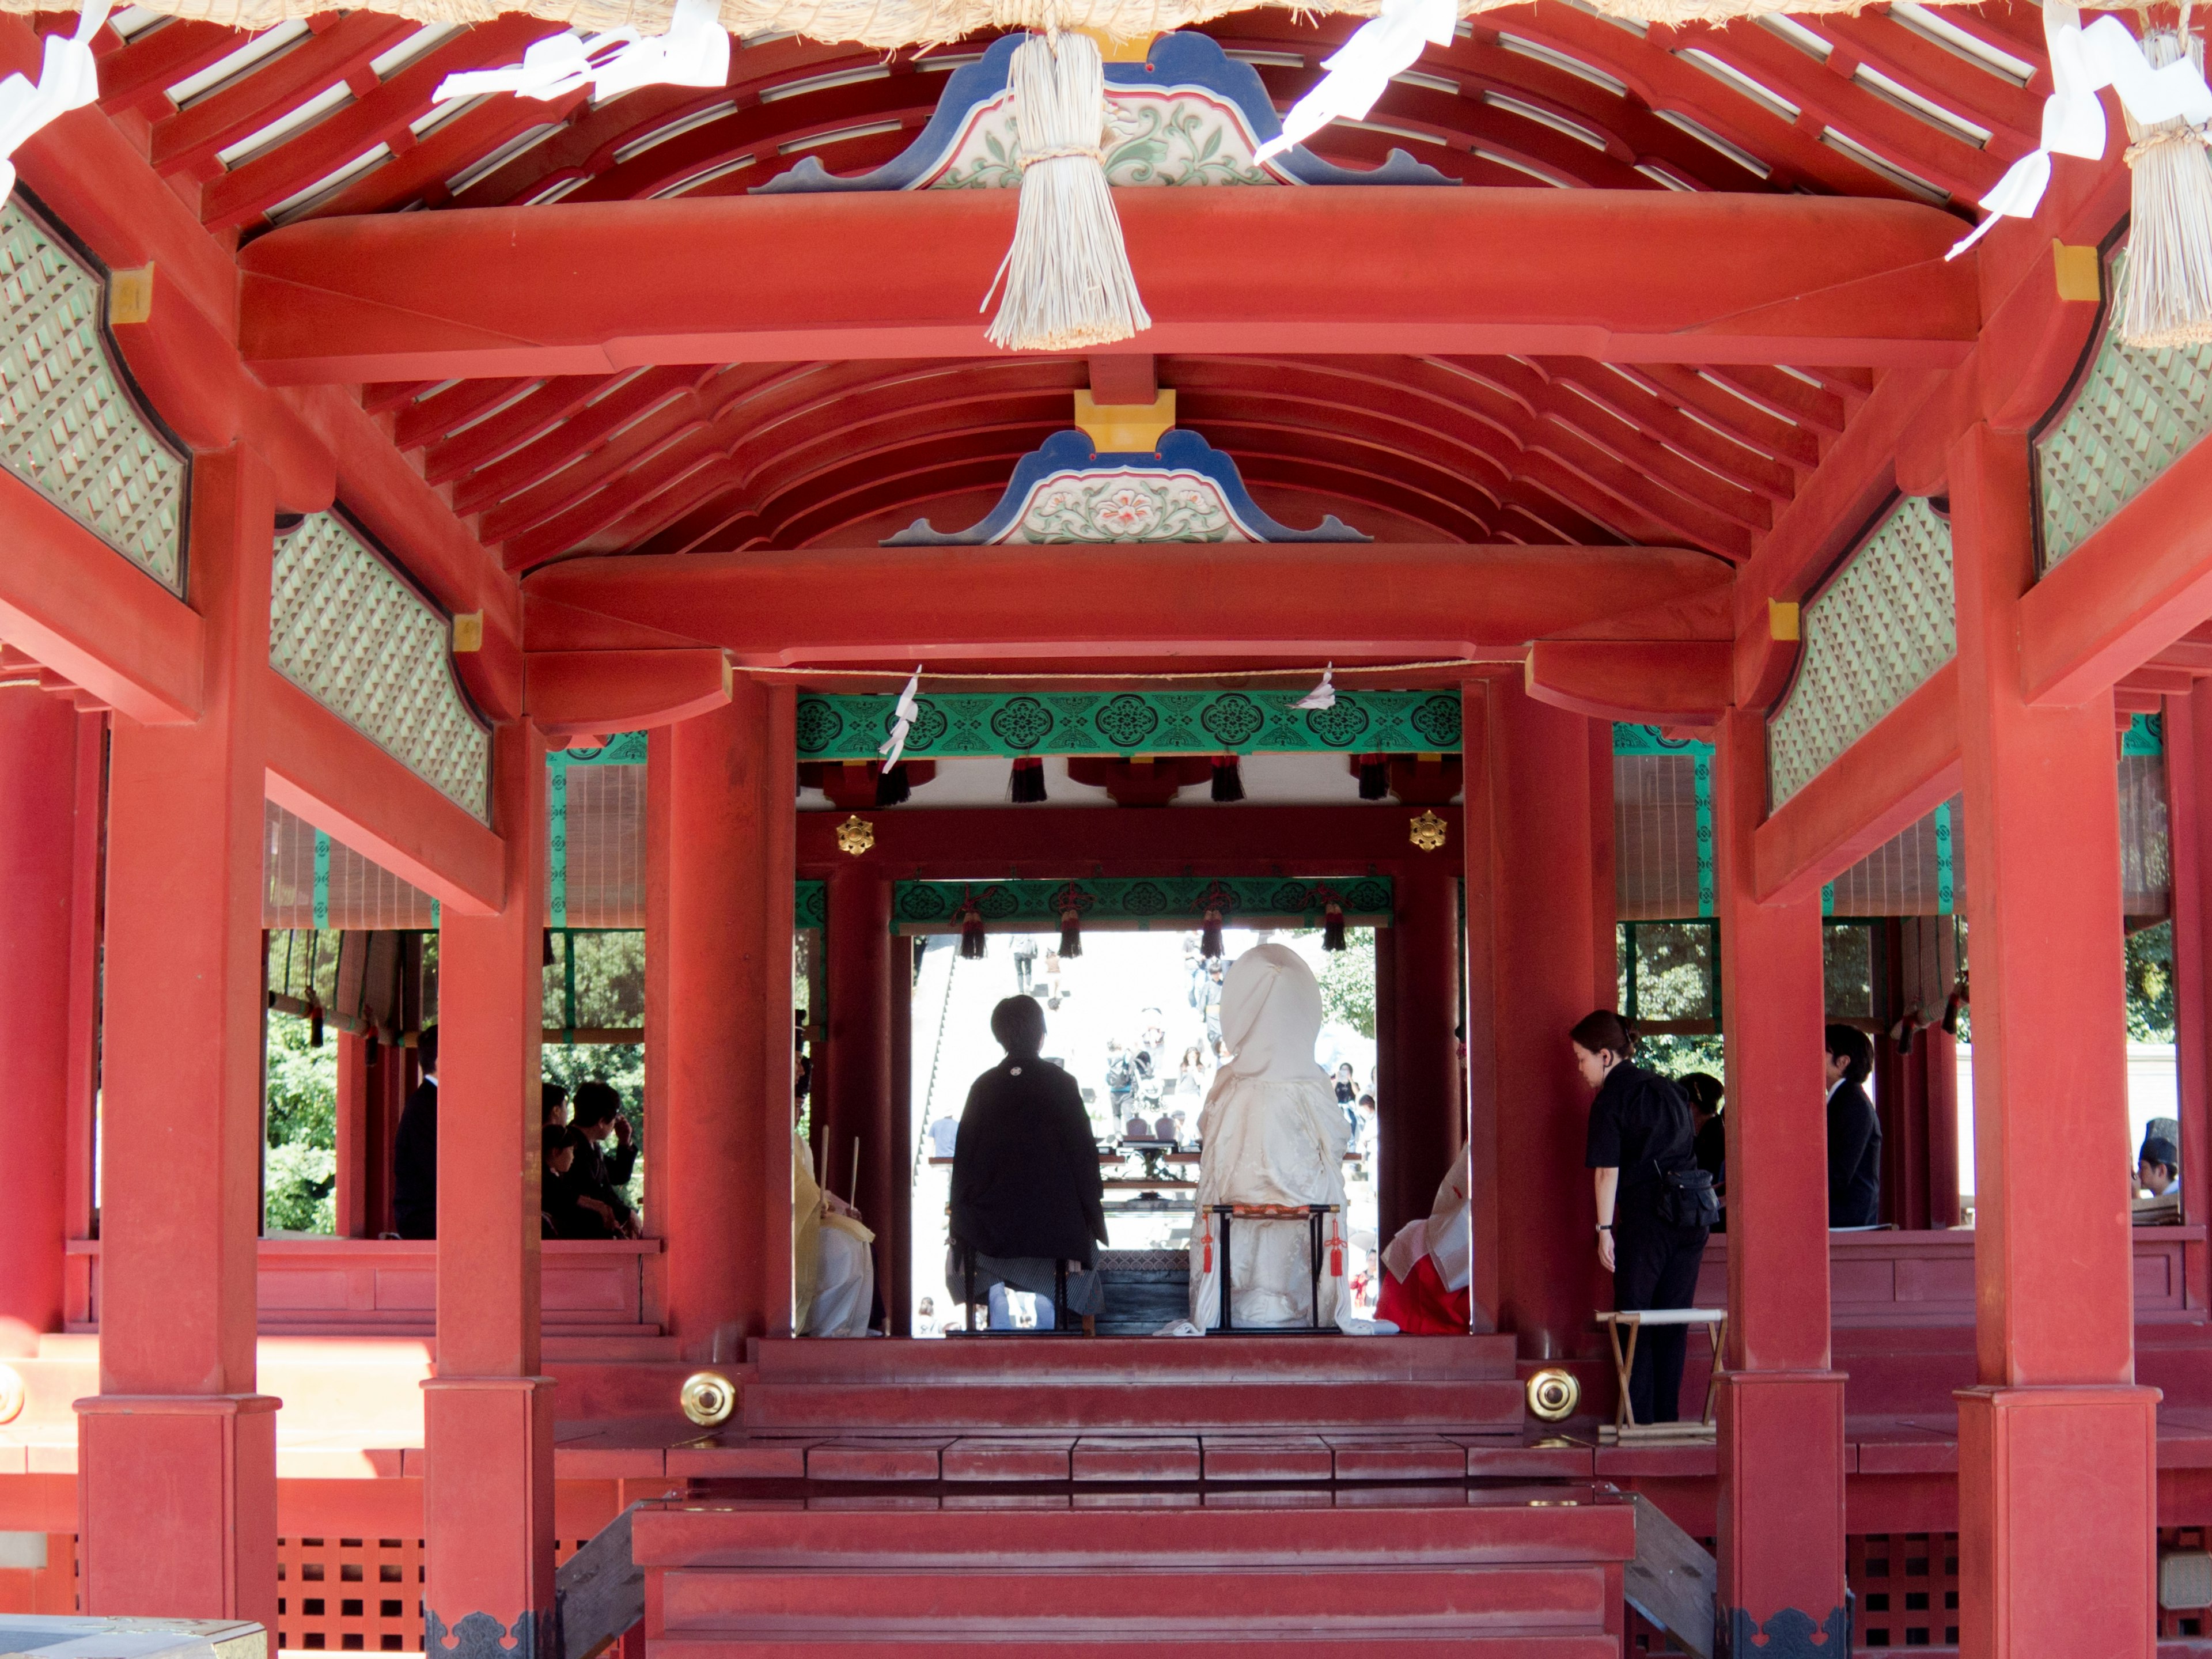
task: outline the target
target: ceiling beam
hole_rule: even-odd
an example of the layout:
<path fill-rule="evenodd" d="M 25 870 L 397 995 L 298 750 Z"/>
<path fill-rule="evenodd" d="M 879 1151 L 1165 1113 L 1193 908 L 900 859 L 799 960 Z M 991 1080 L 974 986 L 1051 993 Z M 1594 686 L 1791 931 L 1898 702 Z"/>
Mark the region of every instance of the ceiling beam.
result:
<path fill-rule="evenodd" d="M 1981 324 L 1974 261 L 1943 262 L 1958 221 L 1919 204 L 1821 198 L 1468 188 L 1419 190 L 1122 190 L 1115 195 L 1132 260 L 1156 325 L 1140 341 L 1146 351 L 1555 354 L 1660 362 L 1947 365 L 1964 357 Z M 646 363 L 993 355 L 977 307 L 1012 235 L 1014 191 L 923 191 L 584 204 L 308 220 L 274 231 L 243 249 L 242 349 L 270 383 L 596 374 Z"/>
<path fill-rule="evenodd" d="M 749 666 L 963 659 L 1147 662 L 1193 659 L 1518 658 L 1531 640 L 1726 588 L 1731 568 L 1711 556 L 1677 549 L 1316 544 L 921 547 L 578 558 L 544 568 L 524 584 L 532 644 L 548 650 L 592 650 L 656 644 L 717 645 Z"/>

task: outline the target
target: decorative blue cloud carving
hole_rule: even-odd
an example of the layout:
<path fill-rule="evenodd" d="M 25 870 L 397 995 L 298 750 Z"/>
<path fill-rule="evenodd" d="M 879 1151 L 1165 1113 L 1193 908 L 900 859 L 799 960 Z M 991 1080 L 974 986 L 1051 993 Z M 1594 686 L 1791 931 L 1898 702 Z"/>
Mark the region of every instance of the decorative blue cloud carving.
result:
<path fill-rule="evenodd" d="M 1259 508 L 1246 489 L 1234 460 L 1194 432 L 1175 428 L 1164 433 L 1154 452 L 1101 453 L 1080 429 L 1060 430 L 1018 463 L 1000 502 L 984 520 L 961 532 L 939 532 L 925 519 L 883 541 L 883 545 L 981 545 L 1003 542 L 1098 544 L 1122 542 L 1366 542 L 1373 539 L 1329 514 L 1316 528 L 1299 532 L 1281 525 Z"/>
<path fill-rule="evenodd" d="M 1151 134 L 1109 152 L 1109 174 L 1126 183 L 1276 183 L 1295 185 L 1453 185 L 1459 182 L 1394 148 L 1383 166 L 1366 170 L 1346 169 L 1323 161 L 1302 145 L 1255 168 L 1249 152 L 1281 132 L 1280 120 L 1255 68 L 1227 57 L 1212 38 L 1193 31 L 1159 36 L 1144 63 L 1106 63 L 1103 68 L 1110 102 L 1115 88 L 1141 89 L 1148 94 L 1188 94 L 1195 107 L 1210 106 L 1231 116 L 1241 131 L 1229 145 L 1156 165 L 1151 158 L 1163 148 Z M 943 185 L 985 106 L 1007 92 L 1012 54 L 1023 37 L 1018 33 L 1000 37 L 979 60 L 952 71 L 930 122 L 906 150 L 887 165 L 862 175 L 839 178 L 811 155 L 751 193 L 904 191 Z M 966 183 L 1012 183 L 1019 171 L 1011 155 L 988 158 L 982 176 Z"/>

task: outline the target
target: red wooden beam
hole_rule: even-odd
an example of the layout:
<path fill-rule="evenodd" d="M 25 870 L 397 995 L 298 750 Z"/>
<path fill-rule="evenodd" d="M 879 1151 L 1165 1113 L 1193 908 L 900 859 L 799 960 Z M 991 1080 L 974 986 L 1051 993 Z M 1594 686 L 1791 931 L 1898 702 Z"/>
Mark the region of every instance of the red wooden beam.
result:
<path fill-rule="evenodd" d="M 1526 665 L 1525 689 L 1531 697 L 1595 719 L 1689 727 L 1708 727 L 1731 705 L 1733 644 L 1725 639 L 1708 641 L 1539 640 L 1531 647 Z"/>
<path fill-rule="evenodd" d="M 1363 654 L 1450 658 L 1488 653 L 1517 659 L 1528 641 L 1725 586 L 1729 568 L 1711 556 L 1678 550 L 1443 545 L 1225 544 L 1209 547 L 1200 558 L 1186 547 L 1102 546 L 1080 550 L 1023 546 L 839 550 L 786 554 L 578 558 L 545 568 L 526 582 L 532 643 L 554 650 L 690 641 L 727 648 L 745 664 L 954 658 L 964 652 L 1035 660 L 1076 656 L 1130 662 L 1206 653 L 1347 660 Z M 562 626 L 578 611 L 599 617 Z"/>
<path fill-rule="evenodd" d="M 274 671 L 266 674 L 266 797 L 444 903 L 471 915 L 495 914 L 504 906 L 505 879 L 502 842 L 489 829 Z"/>
<path fill-rule="evenodd" d="M 669 725 L 730 702 L 732 676 L 726 656 L 711 647 L 635 651 L 535 652 L 526 658 L 526 701 L 531 720 L 543 731 L 558 736 L 636 730 Z"/>
<path fill-rule="evenodd" d="M 2212 529 L 2203 507 L 2212 486 L 2212 452 L 2200 447 L 2187 453 L 2041 580 L 2021 599 L 2019 610 L 2023 688 L 2031 703 L 2061 705 L 2083 703 L 2212 616 Z"/>
<path fill-rule="evenodd" d="M 1961 781 L 1956 660 L 1946 664 L 1763 823 L 1753 836 L 1757 895 L 1762 902 L 1785 903 L 1807 896 L 1960 789 Z"/>
<path fill-rule="evenodd" d="M 0 526 L 10 551 L 0 562 L 0 637 L 105 703 L 144 725 L 190 723 L 198 717 L 202 703 L 203 629 L 200 618 L 183 602 L 12 474 L 0 474 Z"/>
<path fill-rule="evenodd" d="M 1943 263 L 1957 222 L 1921 205 L 1861 199 L 1472 189 L 1419 191 L 1121 191 L 1116 198 L 1134 266 L 1158 325 L 1142 343 L 1150 350 L 1549 353 L 1668 362 L 1952 363 L 1969 349 L 1981 320 L 1972 262 Z M 927 192 L 576 204 L 308 221 L 275 230 L 242 252 L 241 346 L 259 373 L 278 382 L 598 373 L 631 364 L 989 354 L 976 306 L 1011 238 L 1015 205 L 1008 192 Z"/>

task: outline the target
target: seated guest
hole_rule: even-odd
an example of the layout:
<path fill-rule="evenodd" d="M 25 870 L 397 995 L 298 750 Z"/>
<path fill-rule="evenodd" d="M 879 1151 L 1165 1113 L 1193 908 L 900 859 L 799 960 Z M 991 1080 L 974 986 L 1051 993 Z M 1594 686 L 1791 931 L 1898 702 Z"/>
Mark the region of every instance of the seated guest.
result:
<path fill-rule="evenodd" d="M 2180 1176 L 2178 1150 L 2171 1140 L 2157 1135 L 2145 1139 L 2140 1150 L 2136 1176 L 2137 1186 L 2154 1196 L 2163 1196 L 2178 1188 Z"/>
<path fill-rule="evenodd" d="M 605 1201 L 583 1189 L 574 1165 L 584 1142 L 575 1130 L 562 1124 L 545 1127 L 542 1145 L 541 1219 L 544 1237 L 564 1239 L 605 1239 L 619 1236 L 614 1212 Z"/>
<path fill-rule="evenodd" d="M 998 1287 L 990 1302 L 992 1328 L 1012 1328 L 1006 1290 L 1035 1294 L 1036 1326 L 1047 1329 L 1055 1324 L 1055 1268 L 1065 1263 L 1068 1310 L 1094 1316 L 1103 1302 L 1103 1282 L 1092 1272 L 1097 1246 L 1108 1239 L 1098 1158 L 1079 1089 L 1069 1073 L 1040 1058 L 1045 1028 L 1043 1012 L 1033 998 L 1018 996 L 999 1002 L 991 1017 L 991 1033 L 1006 1052 L 1005 1060 L 975 1079 L 960 1121 L 951 1188 L 951 1237 L 946 1282 L 956 1300 L 965 1297 L 968 1275 L 963 1253 L 974 1252 L 974 1284 Z"/>
<path fill-rule="evenodd" d="M 1881 1133 L 1875 1107 L 1863 1085 L 1871 1073 L 1874 1056 L 1871 1041 L 1865 1032 L 1847 1025 L 1832 1023 L 1825 1030 L 1830 1228 L 1865 1229 L 1879 1224 Z"/>
<path fill-rule="evenodd" d="M 581 1189 L 605 1203 L 615 1218 L 619 1237 L 638 1237 L 635 1214 L 626 1194 L 638 1152 L 630 1123 L 622 1112 L 619 1096 L 611 1085 L 594 1079 L 580 1084 L 574 1091 L 574 1128 L 580 1138 L 576 1167 Z M 612 1154 L 603 1150 L 602 1144 L 611 1133 L 617 1144 Z"/>
<path fill-rule="evenodd" d="M 437 1170 L 438 1030 L 434 1025 L 423 1028 L 416 1041 L 422 1081 L 406 1100 L 393 1139 L 393 1216 L 395 1228 L 401 1238 L 428 1240 L 437 1237 Z"/>
<path fill-rule="evenodd" d="M 1408 1334 L 1459 1334 L 1472 1329 L 1471 1161 L 1464 1147 L 1437 1192 L 1429 1217 L 1406 1224 L 1382 1252 L 1383 1273 L 1376 1310 L 1378 1319 Z"/>
<path fill-rule="evenodd" d="M 850 1205 L 823 1191 L 816 1182 L 809 1144 L 793 1124 L 793 1234 L 794 1305 L 799 1336 L 866 1337 L 874 1294 L 873 1235 Z"/>
<path fill-rule="evenodd" d="M 569 1116 L 567 1091 L 562 1085 L 548 1081 L 541 1081 L 541 1104 L 543 1126 L 549 1129 L 567 1125 Z"/>
<path fill-rule="evenodd" d="M 1220 1007 L 1222 1040 L 1230 1054 L 1218 1073 L 1198 1124 L 1202 1152 L 1194 1200 L 1194 1237 L 1190 1255 L 1190 1324 L 1201 1332 L 1218 1325 L 1221 1274 L 1226 1273 L 1233 1323 L 1243 1328 L 1322 1324 L 1365 1334 L 1378 1328 L 1355 1314 L 1344 1272 L 1346 1195 L 1342 1163 L 1351 1132 L 1329 1077 L 1315 1059 L 1324 1012 L 1317 981 L 1304 960 L 1287 946 L 1266 943 L 1240 955 L 1223 981 Z M 1253 1206 L 1334 1205 L 1337 1212 L 1322 1219 L 1325 1257 L 1316 1288 L 1309 1217 L 1234 1219 L 1229 1237 L 1233 1261 L 1217 1254 L 1217 1204 Z"/>

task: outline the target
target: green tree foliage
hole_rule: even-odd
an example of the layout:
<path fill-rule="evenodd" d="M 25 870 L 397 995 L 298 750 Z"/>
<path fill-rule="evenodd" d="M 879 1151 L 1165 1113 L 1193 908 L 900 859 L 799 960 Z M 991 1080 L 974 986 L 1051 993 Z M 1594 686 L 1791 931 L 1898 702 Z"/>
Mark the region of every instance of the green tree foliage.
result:
<path fill-rule="evenodd" d="M 2124 948 L 2127 1027 L 2130 1041 L 2148 1043 L 2171 1043 L 2176 1041 L 2172 925 L 2168 921 L 2127 935 Z"/>
<path fill-rule="evenodd" d="M 1350 1026 L 1364 1037 L 1372 1040 L 1376 1034 L 1376 933 L 1372 928 L 1346 929 L 1346 949 L 1327 955 L 1320 982 L 1326 1018 Z"/>
<path fill-rule="evenodd" d="M 544 1024 L 550 1030 L 568 1027 L 567 951 L 574 952 L 574 1028 L 603 1030 L 641 1028 L 644 1012 L 645 937 L 641 932 L 570 932 L 554 936 L 554 960 L 544 972 Z M 615 1088 L 634 1133 L 642 1139 L 645 1052 L 641 1044 L 564 1043 L 549 1041 L 542 1052 L 542 1076 L 573 1093 L 578 1083 L 601 1080 Z M 644 1165 L 641 1156 L 628 1192 L 634 1206 L 641 1200 Z"/>
<path fill-rule="evenodd" d="M 312 1046 L 307 1020 L 273 1012 L 268 1018 L 265 1089 L 264 1229 L 327 1234 L 335 1232 L 335 1170 L 336 1048 L 332 1035 L 319 1049 Z"/>

